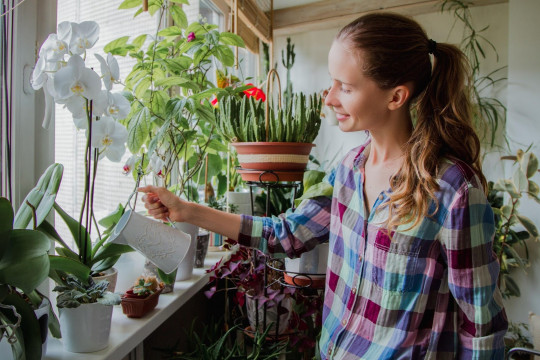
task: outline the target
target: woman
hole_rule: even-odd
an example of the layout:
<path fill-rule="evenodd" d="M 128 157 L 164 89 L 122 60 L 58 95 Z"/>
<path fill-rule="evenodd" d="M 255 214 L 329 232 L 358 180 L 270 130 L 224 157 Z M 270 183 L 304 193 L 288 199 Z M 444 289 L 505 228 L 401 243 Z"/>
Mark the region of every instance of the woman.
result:
<path fill-rule="evenodd" d="M 322 332 L 320 342 L 322 358 L 343 359 L 494 359 L 503 358 L 503 338 L 508 324 L 497 285 L 499 266 L 492 248 L 494 229 L 493 213 L 485 195 L 486 182 L 481 169 L 479 141 L 471 125 L 470 102 L 465 86 L 468 73 L 466 58 L 457 47 L 428 39 L 422 28 L 412 20 L 395 14 L 379 13 L 361 17 L 341 30 L 332 45 L 328 57 L 332 87 L 324 102 L 334 108 L 342 132 L 369 131 L 368 142 L 349 152 L 328 178 L 334 189 L 332 198 L 321 197 L 304 201 L 294 213 L 272 219 L 226 214 L 195 204 L 184 202 L 165 190 L 149 186 L 140 190 L 149 193 L 143 197 L 149 213 L 158 218 L 190 222 L 239 240 L 241 244 L 259 248 L 269 253 L 284 252 L 292 258 L 329 238 L 331 252 L 327 271 Z M 415 105 L 416 123 L 412 122 L 411 109 Z"/>

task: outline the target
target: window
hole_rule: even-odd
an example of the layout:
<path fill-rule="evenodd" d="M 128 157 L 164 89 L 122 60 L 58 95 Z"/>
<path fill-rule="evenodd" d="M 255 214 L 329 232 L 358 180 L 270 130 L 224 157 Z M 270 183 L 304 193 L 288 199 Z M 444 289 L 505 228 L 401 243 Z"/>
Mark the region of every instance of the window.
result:
<path fill-rule="evenodd" d="M 136 10 L 117 10 L 119 2 L 103 0 L 86 1 L 76 0 L 58 0 L 58 24 L 63 21 L 80 22 L 88 20 L 96 21 L 100 27 L 100 36 L 98 41 L 87 55 L 87 65 L 99 70 L 99 64 L 93 53 L 106 57 L 102 48 L 111 41 L 122 36 L 128 35 L 133 38 L 144 33 L 150 34 L 155 33 L 157 25 L 156 17 L 152 17 L 147 13 L 143 13 L 135 18 L 133 16 Z M 55 161 L 64 165 L 64 174 L 57 200 L 64 210 L 74 217 L 78 217 L 84 189 L 84 151 L 86 140 L 85 131 L 76 129 L 70 112 L 61 105 L 56 105 L 55 151 Z M 103 217 L 115 209 L 119 203 L 125 204 L 135 185 L 134 177 L 124 175 L 122 168 L 130 154 L 127 150 L 121 163 L 114 163 L 105 158 L 99 160 L 94 203 L 94 209 L 97 220 Z M 120 67 L 121 79 L 125 79 L 135 61 L 128 57 L 116 57 Z M 57 217 L 56 222 L 56 228 L 60 235 L 69 239 L 69 232 L 63 221 Z M 122 85 L 114 85 L 112 92 L 122 92 Z"/>

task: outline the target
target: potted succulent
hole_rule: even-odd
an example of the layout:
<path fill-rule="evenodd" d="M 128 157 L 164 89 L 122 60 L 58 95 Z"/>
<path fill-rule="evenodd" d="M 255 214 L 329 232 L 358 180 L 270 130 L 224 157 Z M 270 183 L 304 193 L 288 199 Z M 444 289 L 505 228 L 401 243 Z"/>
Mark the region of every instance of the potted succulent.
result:
<path fill-rule="evenodd" d="M 123 313 L 132 318 L 140 318 L 150 311 L 154 309 L 158 302 L 159 296 L 164 287 L 164 283 L 159 283 L 155 276 L 142 276 L 138 278 L 133 287 L 132 287 L 126 291 L 122 298 L 121 302 Z"/>
<path fill-rule="evenodd" d="M 227 96 L 221 99 L 219 108 L 215 110 L 218 123 L 218 130 L 235 148 L 238 154 L 238 160 L 241 167 L 238 171 L 245 181 L 292 181 L 301 180 L 308 161 L 313 142 L 318 133 L 321 122 L 321 97 L 315 93 L 309 97 L 301 93 L 291 95 L 291 100 L 281 107 L 281 99 L 272 106 L 267 101 L 264 107 L 263 102 L 252 97 L 246 97 Z M 272 73 L 276 71 L 271 69 L 267 81 L 267 94 L 269 90 L 269 85 Z"/>
<path fill-rule="evenodd" d="M 60 324 L 62 332 L 64 349 L 71 352 L 92 352 L 100 350 L 108 346 L 113 306 L 119 304 L 121 300 L 120 296 L 107 290 L 108 284 L 106 280 L 95 282 L 92 277 L 88 277 L 86 283 L 71 275 L 67 275 L 65 285 L 58 285 L 52 290 L 59 293 L 56 300 L 59 310 Z"/>
<path fill-rule="evenodd" d="M 39 293 L 36 289 L 48 276 L 49 268 L 48 250 L 50 246 L 48 238 L 42 233 L 33 229 L 13 229 L 14 213 L 11 204 L 6 198 L 0 197 L 0 341 L 10 345 L 13 354 L 13 358 L 40 359 L 46 350 L 47 324 L 51 324 L 51 332 L 55 337 L 59 337 L 58 323 L 50 308 L 50 303 L 46 297 Z M 9 357 L 7 353 L 2 354 Z M 50 316 L 51 321 L 47 321 Z"/>

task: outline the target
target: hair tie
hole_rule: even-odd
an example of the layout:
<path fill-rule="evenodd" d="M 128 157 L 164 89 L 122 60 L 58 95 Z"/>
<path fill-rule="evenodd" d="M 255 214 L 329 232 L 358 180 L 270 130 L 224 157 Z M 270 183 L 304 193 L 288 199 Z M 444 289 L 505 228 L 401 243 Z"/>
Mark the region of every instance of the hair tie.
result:
<path fill-rule="evenodd" d="M 435 54 L 435 53 L 437 49 L 437 44 L 435 40 L 429 39 L 428 44 L 428 53 L 431 54 Z"/>

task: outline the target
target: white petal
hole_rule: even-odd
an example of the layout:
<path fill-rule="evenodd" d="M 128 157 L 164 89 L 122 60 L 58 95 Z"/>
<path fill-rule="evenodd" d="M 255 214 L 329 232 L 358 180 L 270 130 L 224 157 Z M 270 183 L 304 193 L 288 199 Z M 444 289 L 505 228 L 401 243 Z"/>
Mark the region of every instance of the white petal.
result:
<path fill-rule="evenodd" d="M 84 38 L 88 41 L 86 49 L 93 47 L 99 38 L 99 33 L 100 29 L 98 23 L 94 21 L 85 21 L 79 24 L 79 30 L 84 36 Z"/>
<path fill-rule="evenodd" d="M 114 129 L 112 133 L 110 133 L 110 137 L 114 140 L 114 143 L 118 143 L 123 144 L 127 141 L 128 136 L 128 132 L 124 125 L 121 124 L 117 122 L 114 122 Z"/>
<path fill-rule="evenodd" d="M 117 82 L 120 78 L 120 72 L 118 63 L 115 57 L 109 52 L 107 57 L 107 61 L 111 76 Z"/>
<path fill-rule="evenodd" d="M 46 86 L 42 89 L 44 89 L 45 101 L 45 106 L 44 119 L 42 125 L 43 128 L 48 129 L 50 122 L 54 119 L 55 113 L 54 99 L 52 95 L 48 92 L 47 88 L 49 88 Z M 53 82 L 49 80 L 48 80 L 47 82 Z"/>
<path fill-rule="evenodd" d="M 72 85 L 76 82 L 74 71 L 74 67 L 68 66 L 61 69 L 55 74 L 54 81 L 54 89 L 56 94 L 55 98 L 65 99 L 73 95 L 73 93 L 71 89 Z"/>
<path fill-rule="evenodd" d="M 117 119 L 122 119 L 126 118 L 130 111 L 130 104 L 128 100 L 120 93 L 114 93 L 109 95 L 109 102 L 107 110 L 108 115 L 113 117 Z"/>
<path fill-rule="evenodd" d="M 88 121 L 86 117 L 82 118 L 75 118 L 74 116 L 73 121 L 77 129 L 87 129 L 88 125 Z"/>
<path fill-rule="evenodd" d="M 66 67 L 72 67 L 74 71 L 74 75 L 76 80 L 80 78 L 83 71 L 86 68 L 84 60 L 78 55 L 72 55 L 68 61 Z"/>
<path fill-rule="evenodd" d="M 101 91 L 101 81 L 99 75 L 94 71 L 90 69 L 84 69 L 79 80 L 83 85 L 83 90 L 82 95 L 87 98 L 92 100 L 98 97 Z"/>
<path fill-rule="evenodd" d="M 58 24 L 58 28 L 57 35 L 58 39 L 68 44 L 70 40 L 72 33 L 72 27 L 70 22 L 69 21 L 65 21 Z"/>
<path fill-rule="evenodd" d="M 45 67 L 45 62 L 44 58 L 40 57 L 37 62 L 34 68 L 32 75 L 31 81 L 32 87 L 36 90 L 40 89 L 44 85 L 47 80 L 48 76 L 47 75 L 44 71 Z"/>
<path fill-rule="evenodd" d="M 122 143 L 117 144 L 113 143 L 113 144 L 107 147 L 105 151 L 105 155 L 110 161 L 115 162 L 120 162 L 124 154 L 126 149 L 124 144 Z"/>
<path fill-rule="evenodd" d="M 106 111 L 108 104 L 108 91 L 106 90 L 101 90 L 98 96 L 93 100 L 92 105 L 92 112 L 94 116 L 96 116 L 101 117 Z"/>
<path fill-rule="evenodd" d="M 71 96 L 66 102 L 66 106 L 68 110 L 72 113 L 73 118 L 85 118 L 85 120 L 87 115 L 86 110 L 86 99 L 83 98 L 79 96 Z"/>

